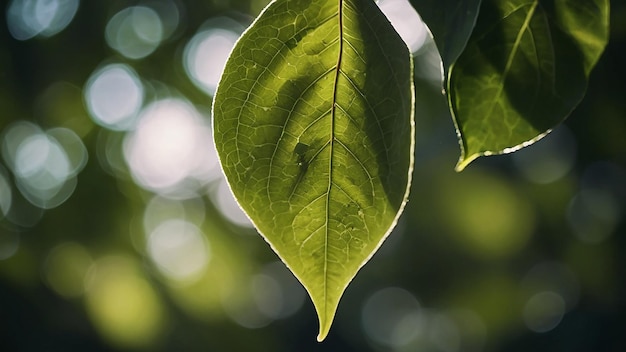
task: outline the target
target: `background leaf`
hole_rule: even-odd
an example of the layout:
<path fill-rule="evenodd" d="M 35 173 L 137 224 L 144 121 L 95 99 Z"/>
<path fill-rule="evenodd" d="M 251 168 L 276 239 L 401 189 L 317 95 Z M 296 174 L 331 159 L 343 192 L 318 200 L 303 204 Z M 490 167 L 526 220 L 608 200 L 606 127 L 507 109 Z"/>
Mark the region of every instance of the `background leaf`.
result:
<path fill-rule="evenodd" d="M 479 156 L 510 152 L 532 143 L 542 137 L 565 118 L 581 100 L 584 95 L 590 71 L 598 59 L 608 39 L 609 0 L 558 0 L 548 1 L 528 0 L 513 0 L 507 1 L 487 0 L 482 3 L 475 29 L 464 52 L 450 68 L 450 78 L 448 83 L 449 101 L 460 138 L 462 151 L 457 170 L 461 170 Z"/>
<path fill-rule="evenodd" d="M 411 59 L 407 47 L 372 0 L 277 1 L 270 4 L 241 38 L 231 54 L 217 92 L 214 104 L 214 137 L 223 169 L 235 197 L 263 236 L 306 288 L 317 310 L 320 326 L 318 340 L 322 340 L 328 332 L 340 298 L 349 282 L 381 244 L 394 226 L 407 198 L 413 159 L 413 100 Z"/>
<path fill-rule="evenodd" d="M 474 28 L 478 14 L 481 0 L 411 0 L 411 3 L 418 12 L 431 31 L 444 65 L 444 72 L 448 71 L 450 65 L 457 59 L 464 49 Z"/>

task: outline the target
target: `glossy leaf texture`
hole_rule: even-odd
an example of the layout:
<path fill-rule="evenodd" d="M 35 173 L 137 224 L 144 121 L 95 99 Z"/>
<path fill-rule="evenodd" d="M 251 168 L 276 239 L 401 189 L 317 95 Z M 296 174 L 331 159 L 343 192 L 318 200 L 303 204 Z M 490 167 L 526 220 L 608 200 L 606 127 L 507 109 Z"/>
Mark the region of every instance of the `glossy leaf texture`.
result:
<path fill-rule="evenodd" d="M 450 68 L 448 86 L 449 102 L 460 139 L 462 154 L 456 168 L 460 171 L 479 156 L 511 152 L 530 144 L 547 134 L 551 129 L 564 120 L 584 96 L 589 74 L 602 52 L 608 40 L 609 0 L 483 0 L 475 29 L 464 51 Z"/>
<path fill-rule="evenodd" d="M 322 0 L 306 1 L 278 0 L 270 3 L 237 43 L 227 63 L 214 100 L 214 139 L 223 170 L 233 193 L 260 233 L 308 291 L 316 309 L 320 324 L 318 340 L 323 340 L 329 331 L 339 300 L 348 284 L 379 247 L 394 226 L 406 202 L 411 178 L 414 147 L 412 61 L 408 48 L 372 0 Z"/>
<path fill-rule="evenodd" d="M 481 0 L 411 0 L 411 3 L 431 32 L 434 40 L 438 48 L 444 67 L 444 72 L 448 72 L 449 66 L 454 63 L 463 51 L 473 31 L 479 11 Z"/>

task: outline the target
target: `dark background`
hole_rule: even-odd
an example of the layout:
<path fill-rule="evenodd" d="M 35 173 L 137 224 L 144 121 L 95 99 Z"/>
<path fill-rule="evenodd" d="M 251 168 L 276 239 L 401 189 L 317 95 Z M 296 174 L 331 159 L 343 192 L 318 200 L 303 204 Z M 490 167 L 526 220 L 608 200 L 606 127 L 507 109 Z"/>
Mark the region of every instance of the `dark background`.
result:
<path fill-rule="evenodd" d="M 479 159 L 458 175 L 453 169 L 459 154 L 454 128 L 437 82 L 432 81 L 432 42 L 416 52 L 417 120 L 416 164 L 410 202 L 395 232 L 347 288 L 329 336 L 323 343 L 316 343 L 317 320 L 311 303 L 264 242 L 251 228 L 230 222 L 217 199 L 219 178 L 186 179 L 171 189 L 158 188 L 138 178 L 123 151 L 134 128 L 111 128 L 96 122 L 85 98 L 89 79 L 107 64 L 123 64 L 134 71 L 144 87 L 143 107 L 171 96 L 188 103 L 208 125 L 211 96 L 193 83 L 184 67 L 185 47 L 200 30 L 229 23 L 232 30 L 244 29 L 264 5 L 264 1 L 82 1 L 68 26 L 50 37 L 44 31 L 20 41 L 9 28 L 10 7 L 19 1 L 4 4 L 0 32 L 0 206 L 0 351 L 121 351 L 132 350 L 289 351 L 626 351 L 626 224 L 624 220 L 626 209 L 626 3 L 612 2 L 610 43 L 590 78 L 587 96 L 564 124 L 538 143 L 514 154 Z M 24 183 L 34 180 L 16 172 L 18 161 L 7 141 L 27 121 L 40 137 L 57 127 L 72 132 L 84 145 L 83 166 L 61 184 L 78 183 L 58 205 L 42 204 L 47 194 L 24 190 Z M 131 6 L 144 6 L 161 16 L 164 35 L 146 57 L 130 58 L 105 41 L 105 27 L 116 14 Z M 148 247 L 151 228 L 174 218 L 192 225 L 186 248 L 167 242 L 161 248 L 172 249 L 161 263 Z M 36 170 L 38 156 L 27 152 L 21 163 Z M 42 182 L 49 187 L 55 168 L 50 166 Z M 193 254 L 205 259 L 204 265 L 194 268 Z M 179 16 L 171 16 L 164 4 L 173 5 Z M 23 194 L 35 195 L 34 203 Z M 81 151 L 67 147 L 66 153 Z"/>

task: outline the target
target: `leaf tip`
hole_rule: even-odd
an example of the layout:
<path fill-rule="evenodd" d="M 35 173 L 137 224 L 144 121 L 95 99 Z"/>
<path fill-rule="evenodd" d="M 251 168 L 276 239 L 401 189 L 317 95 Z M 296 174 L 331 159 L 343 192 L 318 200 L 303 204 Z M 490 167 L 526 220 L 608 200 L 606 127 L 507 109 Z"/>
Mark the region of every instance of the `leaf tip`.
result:
<path fill-rule="evenodd" d="M 319 332 L 317 338 L 317 342 L 322 342 L 327 336 L 330 330 L 330 328 L 332 324 L 332 318 L 330 319 L 326 319 L 320 316 L 319 317 L 319 325 L 320 323 Z"/>
<path fill-rule="evenodd" d="M 471 162 L 478 158 L 481 154 L 477 153 L 475 153 L 467 157 L 461 156 L 455 167 L 455 172 L 460 172 L 464 170 Z"/>

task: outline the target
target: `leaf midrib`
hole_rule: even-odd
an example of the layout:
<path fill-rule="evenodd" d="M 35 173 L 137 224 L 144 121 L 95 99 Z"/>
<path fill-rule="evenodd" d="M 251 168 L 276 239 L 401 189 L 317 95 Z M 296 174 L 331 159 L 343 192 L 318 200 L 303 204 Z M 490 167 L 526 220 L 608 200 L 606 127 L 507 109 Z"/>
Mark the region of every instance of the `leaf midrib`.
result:
<path fill-rule="evenodd" d="M 491 116 L 494 110 L 497 103 L 500 99 L 504 90 L 504 86 L 513 63 L 513 61 L 517 55 L 520 45 L 523 36 L 530 26 L 530 22 L 534 14 L 539 2 L 536 0 L 532 4 L 530 9 L 517 35 L 509 55 L 504 69 L 502 73 L 502 78 L 497 91 L 490 108 L 487 116 Z"/>
<path fill-rule="evenodd" d="M 335 133 L 335 124 L 337 108 L 337 96 L 339 79 L 341 71 L 343 56 L 344 33 L 343 32 L 343 10 L 344 0 L 338 0 L 338 34 L 339 38 L 338 43 L 339 47 L 337 57 L 337 61 L 333 86 L 333 92 L 330 121 L 329 157 L 328 172 L 328 184 L 326 196 L 326 211 L 324 243 L 323 291 L 324 317 L 326 320 L 327 308 L 328 278 L 328 242 L 329 232 L 330 210 L 330 198 L 333 176 L 333 164 Z"/>

